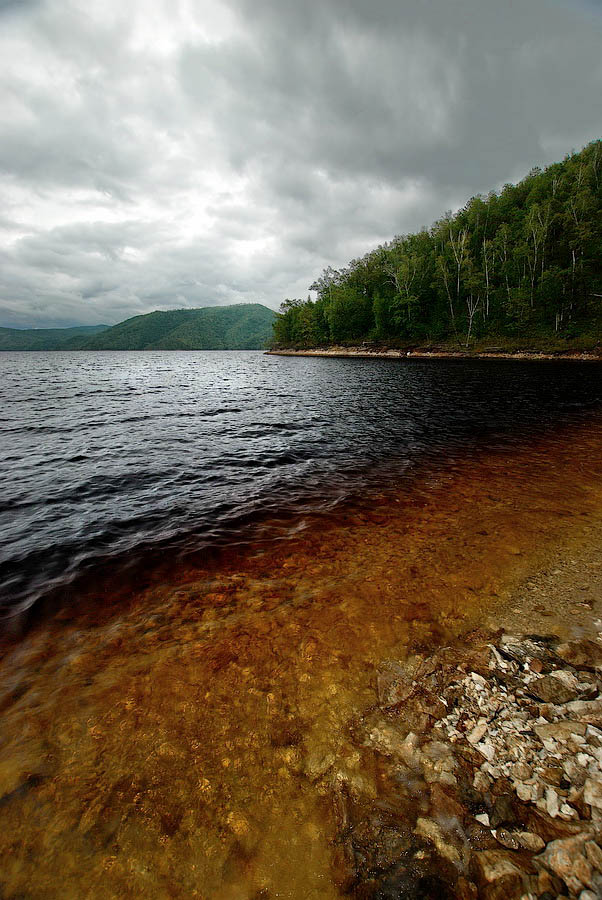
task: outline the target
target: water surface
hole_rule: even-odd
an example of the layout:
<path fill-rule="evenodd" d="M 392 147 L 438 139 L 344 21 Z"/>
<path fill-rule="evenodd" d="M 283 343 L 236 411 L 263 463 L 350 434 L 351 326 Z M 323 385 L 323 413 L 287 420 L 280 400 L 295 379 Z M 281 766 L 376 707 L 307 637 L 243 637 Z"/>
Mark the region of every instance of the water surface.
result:
<path fill-rule="evenodd" d="M 433 360 L 389 361 L 274 357 L 254 352 L 70 352 L 0 353 L 0 444 L 3 460 L 3 490 L 0 499 L 0 580 L 3 604 L 11 610 L 31 604 L 52 587 L 59 588 L 84 572 L 111 571 L 110 566 L 154 555 L 164 560 L 185 550 L 228 545 L 252 534 L 255 523 L 270 521 L 270 537 L 281 537 L 304 522 L 304 513 L 328 512 L 347 501 L 411 478 L 414 472 L 584 418 L 599 409 L 602 395 L 602 367 L 595 364 Z"/>
<path fill-rule="evenodd" d="M 378 666 L 387 659 L 400 663 L 458 640 L 469 643 L 474 628 L 496 629 L 514 606 L 530 630 L 550 612 L 549 598 L 529 590 L 529 575 L 538 567 L 554 573 L 561 544 L 570 557 L 582 542 L 596 558 L 602 532 L 602 427 L 599 367 L 586 365 L 297 359 L 247 354 L 7 354 L 2 357 L 5 419 L 4 570 L 13 602 L 28 603 L 53 577 L 60 585 L 86 567 L 105 580 L 100 603 L 85 603 L 80 592 L 8 647 L 0 662 L 0 894 L 9 898 L 197 898 L 201 900 L 332 900 L 381 897 L 376 887 L 353 879 L 353 861 L 341 857 L 342 836 L 380 808 L 405 832 L 407 804 L 427 809 L 428 789 L 417 799 L 383 779 L 358 727 L 375 705 Z M 588 607 L 571 600 L 564 628 L 582 628 Z M 119 560 L 139 559 L 138 579 L 126 577 Z M 369 810 L 359 801 L 350 825 L 348 801 L 358 795 L 373 797 Z M 221 554 L 183 552 L 221 544 Z M 585 572 L 575 587 L 587 588 Z"/>

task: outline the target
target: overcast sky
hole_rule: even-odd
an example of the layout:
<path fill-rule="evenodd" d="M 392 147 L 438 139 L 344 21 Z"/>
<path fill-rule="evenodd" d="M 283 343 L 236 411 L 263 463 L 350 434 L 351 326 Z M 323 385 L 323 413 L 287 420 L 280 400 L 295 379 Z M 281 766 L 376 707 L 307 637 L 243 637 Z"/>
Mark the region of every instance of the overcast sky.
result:
<path fill-rule="evenodd" d="M 328 264 L 337 268 L 397 234 L 416 230 L 476 194 L 520 178 L 534 165 L 544 165 L 602 135 L 602 4 L 597 0 L 206 0 L 0 0 L 0 325 L 40 327 L 114 322 L 155 309 L 260 301 L 276 308 L 284 297 L 306 296 L 310 284 Z"/>

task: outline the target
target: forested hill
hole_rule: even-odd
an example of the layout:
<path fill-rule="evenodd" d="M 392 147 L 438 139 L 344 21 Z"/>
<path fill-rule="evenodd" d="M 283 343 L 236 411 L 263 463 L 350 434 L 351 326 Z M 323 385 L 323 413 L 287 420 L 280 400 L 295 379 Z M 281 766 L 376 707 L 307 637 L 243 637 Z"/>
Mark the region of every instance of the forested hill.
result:
<path fill-rule="evenodd" d="M 58 349 L 97 350 L 141 350 L 154 349 L 177 350 L 262 349 L 271 337 L 275 313 L 261 304 L 237 304 L 232 306 L 160 311 L 134 317 L 111 327 L 105 325 L 88 327 L 61 329 L 0 329 L 0 350 L 54 350 Z"/>
<path fill-rule="evenodd" d="M 327 269 L 309 289 L 317 291 L 317 300 L 285 300 L 274 326 L 275 346 L 302 348 L 361 341 L 381 341 L 397 347 L 430 343 L 473 345 L 484 341 L 544 348 L 570 345 L 593 349 L 602 342 L 602 140 L 596 140 L 582 150 L 543 170 L 535 169 L 517 185 L 507 185 L 498 193 L 473 197 L 457 214 L 446 214 L 428 230 L 397 237 L 340 270 Z"/>
<path fill-rule="evenodd" d="M 159 311 L 129 319 L 88 340 L 82 349 L 103 349 L 126 350 L 161 349 L 167 350 L 262 349 L 271 336 L 275 312 L 260 304 L 237 304 L 231 306 Z"/>
<path fill-rule="evenodd" d="M 67 328 L 31 329 L 0 328 L 0 350 L 51 350 L 79 348 L 89 337 L 110 327 L 106 325 L 97 325 L 95 326 L 79 326 Z"/>

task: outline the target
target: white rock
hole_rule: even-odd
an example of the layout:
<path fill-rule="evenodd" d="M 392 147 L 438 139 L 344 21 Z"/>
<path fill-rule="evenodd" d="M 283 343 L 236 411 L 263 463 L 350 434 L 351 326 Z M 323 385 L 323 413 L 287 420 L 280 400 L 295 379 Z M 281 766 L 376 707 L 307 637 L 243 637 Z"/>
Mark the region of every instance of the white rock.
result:
<path fill-rule="evenodd" d="M 584 796 L 585 802 L 594 807 L 602 810 L 602 781 L 596 780 L 590 778 L 586 780 L 584 790 Z"/>
<path fill-rule="evenodd" d="M 559 815 L 564 818 L 568 818 L 569 819 L 577 817 L 577 812 L 572 807 L 565 803 L 563 803 L 560 807 L 559 811 Z"/>
<path fill-rule="evenodd" d="M 532 797 L 531 786 L 523 783 L 516 783 L 515 788 L 517 795 L 522 802 L 527 802 L 531 801 Z"/>
<path fill-rule="evenodd" d="M 556 792 L 553 788 L 548 788 L 545 794 L 546 808 L 549 815 L 554 818 L 558 815 L 559 809 L 559 805 L 558 796 Z"/>
<path fill-rule="evenodd" d="M 472 744 L 473 746 L 479 742 L 487 732 L 487 723 L 483 724 L 480 724 L 475 727 L 467 737 L 468 742 Z"/>
<path fill-rule="evenodd" d="M 476 745 L 476 749 L 489 761 L 492 761 L 496 754 L 495 748 L 491 742 L 487 741 L 483 741 Z"/>
<path fill-rule="evenodd" d="M 483 813 L 475 816 L 475 819 L 482 824 L 487 827 L 490 827 L 490 821 L 489 816 L 487 813 Z"/>

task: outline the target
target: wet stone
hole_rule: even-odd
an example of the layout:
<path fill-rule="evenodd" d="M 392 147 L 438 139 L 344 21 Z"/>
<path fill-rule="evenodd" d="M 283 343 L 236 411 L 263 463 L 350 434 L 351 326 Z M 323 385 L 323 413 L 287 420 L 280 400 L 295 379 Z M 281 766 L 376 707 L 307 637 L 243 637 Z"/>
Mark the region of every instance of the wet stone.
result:
<path fill-rule="evenodd" d="M 420 817 L 417 821 L 415 831 L 416 835 L 426 841 L 433 844 L 440 855 L 447 859 L 456 866 L 460 866 L 462 861 L 461 854 L 455 842 L 439 823 L 432 819 Z"/>
<path fill-rule="evenodd" d="M 529 684 L 528 689 L 529 693 L 538 699 L 546 703 L 563 704 L 573 700 L 579 696 L 579 691 L 576 685 L 571 688 L 562 680 L 554 674 L 550 674 L 537 679 Z"/>
<path fill-rule="evenodd" d="M 414 691 L 413 681 L 405 668 L 399 663 L 394 660 L 386 660 L 381 664 L 377 673 L 377 694 L 379 703 L 384 706 L 391 706 L 405 701 Z"/>
<path fill-rule="evenodd" d="M 489 898 L 520 896 L 517 892 L 521 889 L 523 882 L 523 873 L 513 860 L 510 854 L 505 851 L 486 850 L 475 853 L 474 858 L 478 881 L 483 889 L 488 892 L 484 895 Z M 489 890 L 492 886 L 496 889 L 495 893 Z"/>
<path fill-rule="evenodd" d="M 408 801 L 405 821 L 417 846 L 409 850 L 414 864 L 430 862 L 429 876 L 441 877 L 455 900 L 465 895 L 485 900 L 554 897 L 576 898 L 587 889 L 602 894 L 601 850 L 591 836 L 602 824 L 602 730 L 593 725 L 600 701 L 592 696 L 600 690 L 597 677 L 577 677 L 574 669 L 559 667 L 559 658 L 553 656 L 554 639 L 539 641 L 506 636 L 499 644 L 488 644 L 489 669 L 486 656 L 476 671 L 445 663 L 435 655 L 422 661 L 421 671 L 429 686 L 412 691 L 402 707 L 377 715 L 373 708 L 364 721 L 363 746 L 378 755 L 382 780 L 391 775 Z M 437 692 L 436 713 L 439 722 L 429 731 L 408 731 L 408 722 L 415 723 L 423 712 L 430 692 Z M 355 865 L 384 864 L 387 854 L 381 858 L 365 845 Z M 529 665 L 534 646 L 545 674 L 536 673 Z M 400 884 L 400 861 L 391 885 Z M 457 875 L 466 873 L 462 889 Z"/>
<path fill-rule="evenodd" d="M 520 850 L 523 845 L 521 843 L 516 835 L 506 829 L 500 828 L 495 831 L 495 838 L 499 843 L 508 849 L 513 850 Z"/>
<path fill-rule="evenodd" d="M 513 798 L 508 795 L 503 795 L 496 798 L 494 806 L 491 815 L 491 821 L 492 827 L 496 828 L 505 824 L 513 824 L 518 821 L 517 812 Z"/>
<path fill-rule="evenodd" d="M 602 665 L 602 646 L 596 642 L 589 639 L 582 639 L 569 641 L 559 645 L 555 648 L 555 652 L 558 657 L 573 667 L 579 670 L 591 670 Z"/>
<path fill-rule="evenodd" d="M 545 841 L 538 835 L 531 832 L 523 831 L 521 832 L 515 832 L 514 835 L 521 846 L 525 849 L 532 852 L 538 853 L 545 848 Z"/>

